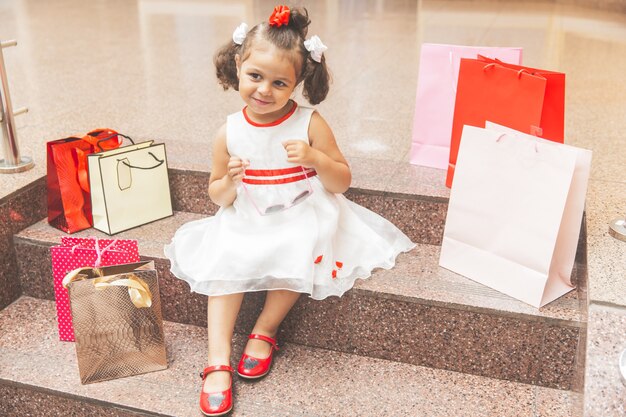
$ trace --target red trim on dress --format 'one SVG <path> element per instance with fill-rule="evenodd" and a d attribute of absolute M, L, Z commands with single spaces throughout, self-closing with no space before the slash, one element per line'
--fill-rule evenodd
<path fill-rule="evenodd" d="M 242 111 L 245 119 L 248 123 L 256 127 L 270 127 L 278 125 L 288 119 L 295 111 L 297 107 L 297 103 L 293 100 L 293 105 L 289 112 L 280 118 L 272 122 L 268 123 L 259 123 L 255 122 L 249 118 L 246 110 L 248 106 L 244 107 Z"/>
<path fill-rule="evenodd" d="M 293 167 L 281 169 L 254 170 L 248 169 L 244 170 L 246 175 L 255 176 L 276 176 L 292 174 L 303 172 L 303 166 L 297 166 Z"/>
<path fill-rule="evenodd" d="M 282 184 L 294 182 L 306 179 L 317 175 L 316 171 L 311 171 L 297 176 L 293 176 L 289 177 L 274 179 L 260 179 L 248 178 L 244 177 L 241 181 L 247 184 L 263 185 L 274 184 Z M 271 169 L 267 171 L 272 171 Z"/>

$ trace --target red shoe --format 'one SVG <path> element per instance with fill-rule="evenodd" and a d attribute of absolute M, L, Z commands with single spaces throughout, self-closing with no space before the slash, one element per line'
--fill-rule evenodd
<path fill-rule="evenodd" d="M 200 408 L 203 414 L 207 416 L 220 416 L 228 413 L 233 409 L 232 392 L 232 376 L 231 378 L 231 383 L 227 390 L 219 392 L 215 392 L 207 393 L 202 390 L 200 396 Z M 214 365 L 205 368 L 203 372 L 200 373 L 203 383 L 208 374 L 215 371 L 225 371 L 234 372 L 233 368 L 227 365 Z"/>
<path fill-rule="evenodd" d="M 237 372 L 239 376 L 248 379 L 257 379 L 262 377 L 269 373 L 272 362 L 273 354 L 274 350 L 278 351 L 279 349 L 277 345 L 276 340 L 270 337 L 258 334 L 250 334 L 248 339 L 257 339 L 262 340 L 271 344 L 271 348 L 269 356 L 263 359 L 255 358 L 243 353 L 239 363 Z"/>

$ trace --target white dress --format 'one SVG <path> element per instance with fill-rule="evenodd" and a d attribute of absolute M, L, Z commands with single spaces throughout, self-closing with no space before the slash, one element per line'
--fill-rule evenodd
<path fill-rule="evenodd" d="M 211 296 L 253 291 L 285 289 L 308 294 L 314 299 L 320 300 L 332 295 L 340 296 L 353 286 L 356 279 L 369 277 L 374 268 L 393 268 L 397 254 L 411 249 L 415 246 L 406 235 L 384 218 L 338 194 L 326 191 L 314 171 L 289 163 L 282 142 L 286 140 L 300 139 L 308 142 L 308 127 L 314 109 L 297 106 L 284 117 L 269 125 L 258 125 L 247 118 L 244 110 L 227 117 L 227 147 L 229 154 L 251 161 L 244 182 L 237 188 L 237 197 L 231 206 L 221 208 L 214 216 L 187 223 L 178 229 L 170 244 L 165 246 L 165 254 L 170 260 L 173 274 L 189 283 L 192 291 Z"/>

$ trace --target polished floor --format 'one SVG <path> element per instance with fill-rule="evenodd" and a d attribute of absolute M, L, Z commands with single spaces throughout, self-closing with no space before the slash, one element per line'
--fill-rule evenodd
<path fill-rule="evenodd" d="M 209 169 L 210 141 L 216 128 L 224 121 L 225 115 L 242 107 L 237 92 L 222 92 L 215 79 L 211 58 L 216 48 L 230 38 L 233 28 L 243 20 L 252 24 L 264 19 L 275 3 L 267 1 L 95 1 L 61 0 L 48 2 L 1 0 L 0 5 L 0 39 L 17 39 L 18 46 L 4 50 L 14 108 L 27 106 L 30 113 L 15 117 L 23 155 L 34 157 L 38 169 L 28 174 L 0 178 L 1 197 L 17 183 L 43 174 L 45 162 L 43 142 L 100 127 L 111 127 L 135 137 L 167 141 L 171 166 L 189 169 Z M 391 161 L 408 161 L 420 46 L 424 42 L 476 45 L 511 45 L 524 47 L 524 64 L 567 72 L 567 142 L 594 149 L 593 179 L 626 181 L 626 170 L 612 170 L 626 155 L 625 146 L 618 146 L 626 124 L 624 67 L 626 63 L 626 15 L 544 2 L 537 3 L 438 1 L 313 1 L 306 4 L 312 19 L 310 34 L 317 33 L 329 47 L 327 58 L 334 80 L 329 98 L 317 107 L 331 125 L 346 156 L 351 159 L 364 158 Z"/>
<path fill-rule="evenodd" d="M 355 170 L 355 185 L 383 189 L 390 177 L 401 177 L 413 187 L 423 186 L 433 195 L 446 196 L 439 171 L 408 166 L 420 46 L 424 42 L 495 46 L 523 46 L 524 65 L 566 72 L 566 143 L 594 150 L 587 205 L 587 229 L 589 236 L 589 292 L 591 317 L 603 317 L 606 304 L 615 309 L 589 329 L 604 333 L 626 328 L 626 247 L 606 234 L 608 221 L 626 213 L 626 14 L 552 2 L 395 0 L 286 2 L 307 6 L 312 20 L 310 34 L 318 34 L 329 48 L 326 55 L 334 80 L 329 97 L 317 107 L 333 129 L 340 146 Z M 157 0 L 124 1 L 36 0 L 0 0 L 0 40 L 16 39 L 19 46 L 3 49 L 14 108 L 28 106 L 29 113 L 15 117 L 22 154 L 35 158 L 36 168 L 23 174 L 0 175 L 0 199 L 45 174 L 45 142 L 106 126 L 140 139 L 153 139 L 167 143 L 170 168 L 210 171 L 211 137 L 227 115 L 243 107 L 237 93 L 224 91 L 217 85 L 211 58 L 217 47 L 230 39 L 232 31 L 241 21 L 253 24 L 267 17 L 275 4 L 269 1 Z M 610 385 L 617 395 L 625 395 L 625 389 L 615 386 L 614 372 L 610 371 Z M 624 341 L 613 341 L 614 350 L 625 349 Z M 594 369 L 588 370 L 589 378 L 594 379 Z"/>

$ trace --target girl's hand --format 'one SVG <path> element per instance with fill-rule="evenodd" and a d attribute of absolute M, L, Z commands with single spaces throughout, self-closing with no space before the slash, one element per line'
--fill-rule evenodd
<path fill-rule="evenodd" d="M 233 183 L 237 183 L 243 179 L 245 172 L 246 167 L 250 164 L 248 160 L 239 158 L 235 156 L 231 156 L 227 165 L 227 176 Z"/>
<path fill-rule="evenodd" d="M 307 168 L 315 167 L 319 151 L 311 147 L 307 142 L 300 140 L 289 140 L 281 143 L 286 150 L 288 158 L 287 161 L 293 163 L 299 164 Z"/>

